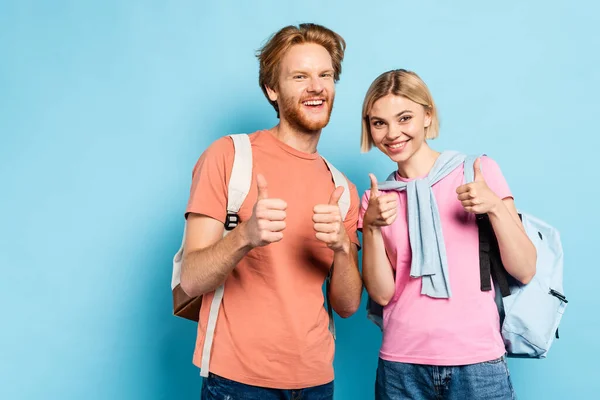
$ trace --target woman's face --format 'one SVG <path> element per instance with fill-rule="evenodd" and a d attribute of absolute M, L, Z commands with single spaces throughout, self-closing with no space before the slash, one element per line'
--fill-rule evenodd
<path fill-rule="evenodd" d="M 397 163 L 402 163 L 411 158 L 419 149 L 425 141 L 425 130 L 431 123 L 431 116 L 423 106 L 404 97 L 390 94 L 376 101 L 368 114 L 370 131 L 375 146 L 392 160 Z"/>

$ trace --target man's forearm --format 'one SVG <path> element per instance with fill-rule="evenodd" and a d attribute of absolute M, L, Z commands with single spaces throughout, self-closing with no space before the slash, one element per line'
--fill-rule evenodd
<path fill-rule="evenodd" d="M 356 312 L 360 305 L 362 289 L 362 282 L 358 268 L 357 255 L 357 246 L 348 240 L 344 248 L 334 253 L 333 273 L 331 278 L 330 299 L 333 308 L 341 317 L 346 318 L 350 316 Z"/>
<path fill-rule="evenodd" d="M 187 254 L 184 258 L 182 266 L 181 282 L 181 286 L 188 296 L 195 297 L 214 290 L 224 282 L 227 277 L 240 261 L 251 249 L 250 243 L 244 232 L 244 223 L 242 223 L 223 238 L 217 242 L 205 248 L 193 251 Z"/>

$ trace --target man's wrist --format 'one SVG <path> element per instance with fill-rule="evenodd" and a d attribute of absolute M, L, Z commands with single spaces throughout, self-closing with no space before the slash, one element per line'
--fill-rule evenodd
<path fill-rule="evenodd" d="M 344 254 L 345 255 L 349 255 L 350 253 L 351 247 L 351 243 L 350 239 L 347 234 L 345 234 L 345 238 L 343 239 L 340 247 L 334 250 L 334 253 Z"/>
<path fill-rule="evenodd" d="M 239 248 L 244 249 L 248 251 L 252 250 L 254 247 L 252 244 L 248 233 L 247 222 L 245 221 L 246 222 L 241 222 L 236 229 L 238 232 L 238 244 Z"/>

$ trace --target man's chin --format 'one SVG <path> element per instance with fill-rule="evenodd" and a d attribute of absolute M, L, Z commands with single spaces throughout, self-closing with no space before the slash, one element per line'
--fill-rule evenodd
<path fill-rule="evenodd" d="M 330 117 L 325 116 L 324 117 L 311 119 L 307 118 L 303 118 L 299 121 L 297 121 L 299 126 L 308 131 L 319 131 L 328 125 Z"/>
<path fill-rule="evenodd" d="M 324 122 L 316 122 L 308 124 L 307 123 L 304 127 L 307 131 L 316 132 L 321 130 L 327 126 L 328 122 L 328 121 Z"/>
<path fill-rule="evenodd" d="M 292 125 L 299 129 L 308 133 L 317 133 L 326 126 L 328 125 L 330 118 L 331 113 L 309 114 L 305 113 L 300 109 L 296 109 L 289 113 L 283 113 L 283 117 Z"/>

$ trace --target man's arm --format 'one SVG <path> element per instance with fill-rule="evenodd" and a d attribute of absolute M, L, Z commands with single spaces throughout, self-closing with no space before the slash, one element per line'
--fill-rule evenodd
<path fill-rule="evenodd" d="M 250 243 L 243 233 L 244 227 L 242 223 L 223 238 L 224 227 L 221 222 L 210 217 L 198 214 L 189 214 L 187 222 L 187 230 L 181 276 L 181 287 L 188 296 L 195 297 L 214 290 L 224 282 L 226 278 L 239 262 L 251 249 Z"/>
<path fill-rule="evenodd" d="M 330 289 L 329 293 L 331 305 L 336 312 L 343 318 L 349 317 L 357 311 L 360 305 L 362 290 L 362 282 L 358 267 L 358 247 L 348 239 L 342 249 L 334 252 L 334 258 Z"/>
<path fill-rule="evenodd" d="M 219 221 L 203 215 L 189 214 L 187 229 L 181 278 L 181 287 L 188 296 L 195 297 L 214 290 L 223 283 L 229 274 L 246 254 L 254 248 L 279 241 L 284 237 L 282 232 L 285 228 L 286 209 L 287 205 L 282 199 L 268 199 L 267 182 L 260 173 L 257 177 L 258 197 L 251 217 L 248 221 L 243 222 L 223 238 L 223 224 Z"/>
<path fill-rule="evenodd" d="M 344 190 L 344 187 L 337 187 L 331 195 L 328 204 L 314 206 L 313 222 L 317 238 L 327 244 L 334 252 L 333 268 L 329 295 L 332 307 L 341 317 L 346 318 L 355 313 L 360 305 L 362 289 L 362 282 L 358 267 L 358 252 L 357 245 L 351 241 L 341 217 L 338 202 Z M 356 230 L 356 217 L 351 215 L 355 210 L 349 210 L 350 222 Z"/>

